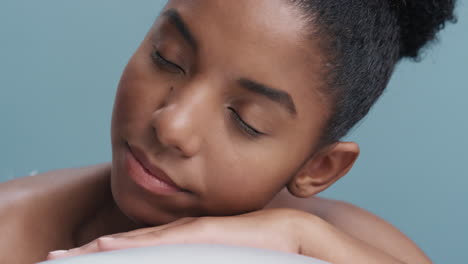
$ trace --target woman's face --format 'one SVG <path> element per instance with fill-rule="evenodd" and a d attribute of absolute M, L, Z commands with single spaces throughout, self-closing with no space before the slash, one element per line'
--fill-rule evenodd
<path fill-rule="evenodd" d="M 284 0 L 239 0 L 235 1 L 199 0 L 174 0 L 169 2 L 129 62 L 121 78 L 115 101 L 112 125 L 112 187 L 114 198 L 125 214 L 139 222 L 149 224 L 163 224 L 184 216 L 219 215 L 237 214 L 262 208 L 282 189 L 309 156 L 318 140 L 328 114 L 326 102 L 319 92 L 323 62 L 314 40 L 306 37 L 306 23 L 302 21 L 300 12 Z"/>

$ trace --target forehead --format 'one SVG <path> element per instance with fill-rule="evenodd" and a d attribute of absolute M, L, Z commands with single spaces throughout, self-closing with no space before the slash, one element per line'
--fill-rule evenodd
<path fill-rule="evenodd" d="M 324 112 L 326 101 L 320 92 L 322 84 L 322 74 L 324 62 L 316 41 L 308 37 L 307 30 L 311 30 L 311 25 L 306 22 L 301 11 L 286 0 L 238 0 L 234 1 L 216 0 L 170 0 L 165 9 L 176 9 L 179 13 L 198 42 L 199 56 L 204 65 L 209 65 L 219 78 L 237 78 L 241 76 L 249 77 L 287 92 L 292 96 L 298 110 L 298 116 L 310 118 L 310 113 Z"/>

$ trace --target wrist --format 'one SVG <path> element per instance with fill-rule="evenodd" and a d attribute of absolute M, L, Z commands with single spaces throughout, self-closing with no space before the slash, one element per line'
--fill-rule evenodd
<path fill-rule="evenodd" d="M 311 241 L 311 237 L 318 237 L 317 230 L 322 224 L 323 220 L 317 216 L 303 211 L 293 210 L 295 211 L 289 212 L 290 218 L 288 222 L 289 229 L 295 240 L 296 249 L 295 253 L 303 255 L 314 256 L 315 254 L 310 250 L 317 247 L 317 245 L 313 245 L 310 243 L 314 243 L 320 240 L 312 239 Z"/>
<path fill-rule="evenodd" d="M 281 228 L 284 232 L 284 236 L 289 242 L 287 243 L 289 246 L 287 251 L 293 253 L 298 254 L 307 255 L 311 256 L 309 250 L 306 250 L 303 245 L 307 242 L 306 246 L 310 248 L 310 238 L 313 234 L 316 227 L 322 219 L 312 214 L 302 211 L 294 209 L 286 208 L 277 208 L 273 209 L 266 209 L 272 212 L 271 216 L 273 220 L 277 226 L 276 228 Z"/>

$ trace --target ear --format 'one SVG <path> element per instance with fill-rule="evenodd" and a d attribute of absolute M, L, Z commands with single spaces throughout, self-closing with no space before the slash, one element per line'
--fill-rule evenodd
<path fill-rule="evenodd" d="M 338 142 L 325 148 L 314 155 L 300 168 L 298 172 L 287 185 L 289 192 L 295 196 L 303 198 L 311 196 L 320 192 L 326 189 L 346 174 L 352 167 L 360 152 L 359 147 L 355 142 Z"/>

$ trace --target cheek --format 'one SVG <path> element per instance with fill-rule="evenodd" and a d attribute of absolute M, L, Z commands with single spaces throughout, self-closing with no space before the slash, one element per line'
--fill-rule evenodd
<path fill-rule="evenodd" d="M 125 69 L 120 80 L 117 91 L 114 104 L 112 123 L 112 129 L 117 130 L 125 134 L 135 131 L 141 130 L 154 111 L 159 108 L 170 89 L 171 85 L 171 81 L 157 73 L 154 66 L 148 56 L 145 56 L 146 52 L 138 51 L 131 59 Z"/>
<path fill-rule="evenodd" d="M 244 150 L 243 152 L 235 151 L 231 147 L 231 151 L 226 151 L 221 155 L 217 155 L 215 162 L 210 162 L 207 175 L 208 189 L 207 198 L 210 208 L 225 210 L 229 210 L 229 212 L 221 211 L 221 213 L 228 214 L 246 212 L 261 209 L 283 188 L 295 170 L 291 164 L 287 161 L 281 160 L 280 155 L 267 151 L 257 152 Z M 259 145 L 258 149 L 262 149 Z"/>

